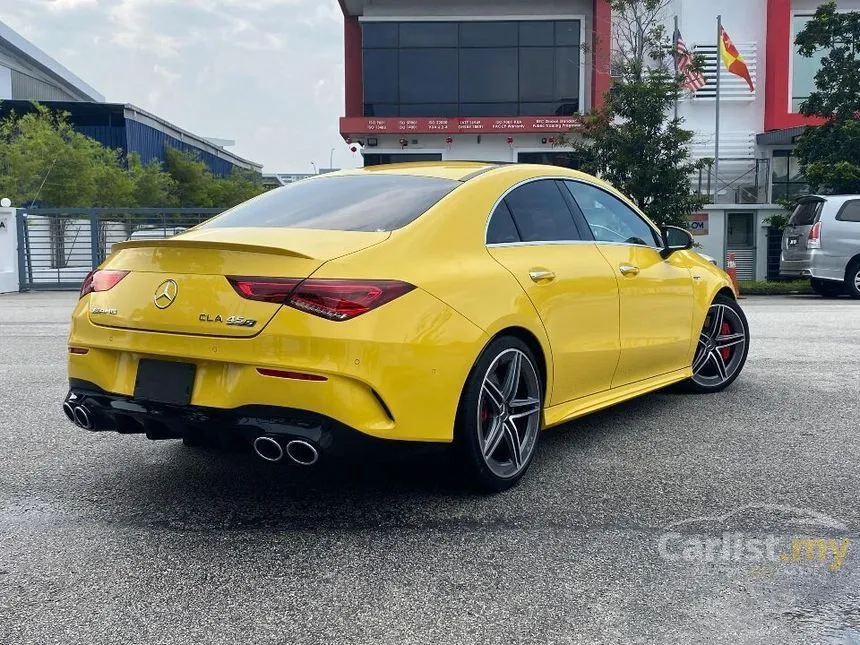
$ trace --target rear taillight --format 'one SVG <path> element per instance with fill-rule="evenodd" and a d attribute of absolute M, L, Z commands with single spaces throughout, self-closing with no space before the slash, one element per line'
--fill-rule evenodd
<path fill-rule="evenodd" d="M 354 318 L 383 305 L 413 290 L 415 286 L 401 281 L 385 280 L 308 279 L 300 280 L 234 277 L 227 277 L 231 284 L 238 294 L 245 298 L 283 304 L 308 313 L 334 321 L 344 321 Z"/>
<path fill-rule="evenodd" d="M 413 285 L 398 281 L 363 281 L 310 279 L 301 283 L 291 295 L 288 304 L 293 307 L 328 319 L 341 321 L 351 319 L 389 302 L 413 290 Z"/>
<path fill-rule="evenodd" d="M 282 304 L 286 304 L 288 297 L 301 281 L 300 279 L 259 278 L 247 277 L 234 277 L 228 276 L 228 280 L 238 294 L 244 298 L 252 300 Z"/>
<path fill-rule="evenodd" d="M 81 298 L 90 293 L 107 291 L 111 289 L 123 279 L 129 272 L 117 270 L 95 270 L 87 275 L 81 287 L 80 294 Z"/>
<path fill-rule="evenodd" d="M 811 229 L 808 236 L 807 241 L 807 249 L 821 249 L 821 222 L 819 221 L 814 224 Z"/>

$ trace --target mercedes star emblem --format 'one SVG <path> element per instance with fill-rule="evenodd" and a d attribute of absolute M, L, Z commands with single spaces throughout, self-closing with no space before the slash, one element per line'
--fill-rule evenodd
<path fill-rule="evenodd" d="M 171 306 L 175 300 L 178 294 L 178 285 L 174 280 L 169 279 L 159 285 L 155 291 L 154 300 L 154 304 L 160 309 L 165 309 Z"/>

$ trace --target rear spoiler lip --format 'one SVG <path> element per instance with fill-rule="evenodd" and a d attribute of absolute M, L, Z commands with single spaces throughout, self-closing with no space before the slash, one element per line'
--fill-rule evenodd
<path fill-rule="evenodd" d="M 111 254 L 121 250 L 147 248 L 184 248 L 207 249 L 231 251 L 259 253 L 305 259 L 318 259 L 300 252 L 278 247 L 234 242 L 186 239 L 161 239 L 159 240 L 131 240 L 117 243 L 112 246 Z"/>

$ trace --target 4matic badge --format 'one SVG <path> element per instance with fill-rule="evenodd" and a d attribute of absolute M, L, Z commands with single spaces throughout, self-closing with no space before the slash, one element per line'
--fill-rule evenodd
<path fill-rule="evenodd" d="M 209 323 L 223 323 L 229 326 L 245 327 L 252 328 L 256 326 L 257 322 L 256 320 L 246 318 L 238 316 L 230 316 L 225 319 L 224 317 L 219 314 L 214 315 L 206 313 L 200 313 L 199 318 L 200 322 Z"/>

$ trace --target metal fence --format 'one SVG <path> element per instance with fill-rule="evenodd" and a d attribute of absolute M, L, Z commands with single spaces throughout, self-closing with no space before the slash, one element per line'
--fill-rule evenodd
<path fill-rule="evenodd" d="M 78 289 L 86 275 L 108 257 L 114 244 L 131 239 L 162 239 L 171 237 L 220 213 L 223 209 L 158 209 L 148 208 L 126 209 L 101 208 L 87 209 L 45 209 L 26 209 L 18 219 L 18 261 L 21 291 L 44 289 Z"/>

